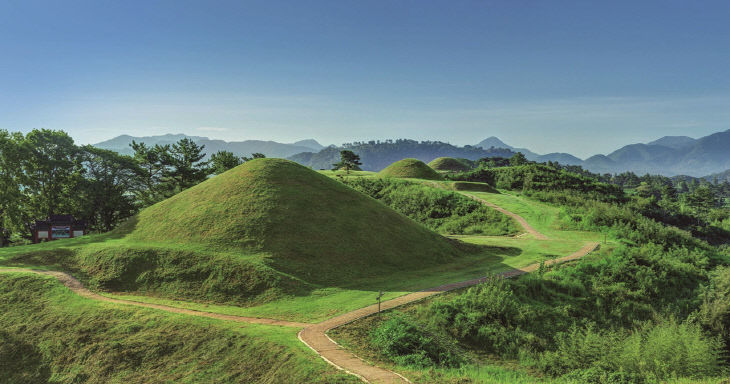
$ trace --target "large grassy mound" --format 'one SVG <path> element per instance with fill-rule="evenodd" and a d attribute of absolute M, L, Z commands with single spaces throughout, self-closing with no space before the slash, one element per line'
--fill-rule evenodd
<path fill-rule="evenodd" d="M 410 178 L 436 180 L 440 180 L 441 176 L 433 169 L 421 161 L 413 158 L 408 158 L 396 162 L 390 165 L 378 173 L 378 176 L 383 177 Z"/>
<path fill-rule="evenodd" d="M 274 301 L 284 297 L 308 297 L 317 289 L 347 287 L 360 289 L 371 280 L 442 265 L 474 251 L 474 247 L 443 237 L 379 202 L 330 178 L 290 161 L 278 159 L 256 159 L 217 176 L 148 208 L 116 230 L 107 234 L 18 248 L 12 252 L 0 252 L 0 258 L 11 264 L 44 266 L 64 269 L 73 273 L 94 289 L 129 292 L 155 297 L 251 306 Z"/>
<path fill-rule="evenodd" d="M 453 172 L 458 172 L 467 171 L 472 168 L 464 161 L 459 159 L 448 157 L 440 157 L 435 159 L 428 164 L 431 168 L 438 171 Z"/>
<path fill-rule="evenodd" d="M 333 271 L 339 278 L 347 275 L 347 271 L 366 271 L 388 266 L 402 268 L 440 262 L 460 253 L 451 242 L 374 200 L 314 171 L 290 161 L 278 159 L 256 159 L 209 180 L 142 211 L 135 222 L 123 230 L 129 231 L 127 238 L 136 242 L 147 242 L 201 245 L 210 250 L 251 254 L 264 254 L 268 265 L 310 281 L 332 280 L 328 274 Z"/>

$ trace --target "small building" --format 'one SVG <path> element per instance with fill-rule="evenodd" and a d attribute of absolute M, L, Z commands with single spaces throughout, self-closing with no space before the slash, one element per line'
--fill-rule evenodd
<path fill-rule="evenodd" d="M 87 233 L 87 229 L 85 221 L 81 220 L 77 220 L 71 215 L 52 215 L 46 220 L 37 220 L 31 227 L 33 239 L 33 243 L 38 243 L 44 241 L 49 241 L 66 238 L 71 238 L 83 236 Z"/>

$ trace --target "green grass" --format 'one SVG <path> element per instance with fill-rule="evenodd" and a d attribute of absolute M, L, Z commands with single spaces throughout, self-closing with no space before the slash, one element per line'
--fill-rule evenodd
<path fill-rule="evenodd" d="M 0 277 L 0 375 L 5 383 L 33 383 L 38 382 L 71 383 L 82 382 L 137 383 L 261 382 L 274 383 L 305 382 L 359 382 L 356 378 L 336 370 L 318 357 L 297 339 L 297 330 L 290 328 L 236 323 L 123 306 L 86 299 L 72 293 L 53 278 L 22 273 L 2 273 Z"/>
<path fill-rule="evenodd" d="M 382 177 L 407 178 L 433 180 L 441 180 L 442 178 L 440 174 L 430 167 L 421 161 L 413 158 L 409 158 L 395 162 L 379 172 L 377 176 Z"/>
<path fill-rule="evenodd" d="M 459 262 L 459 258 L 481 252 L 477 247 L 463 245 L 445 238 L 376 201 L 330 178 L 290 161 L 275 159 L 256 159 L 151 206 L 110 234 L 0 250 L 0 258 L 5 264 L 54 266 L 80 275 L 92 288 L 139 293 L 167 298 L 249 306 L 266 303 L 280 298 L 305 297 L 322 288 L 367 289 L 353 284 L 375 277 L 392 276 L 400 271 Z"/>
<path fill-rule="evenodd" d="M 489 248 L 484 253 L 463 257 L 457 262 L 436 266 L 403 271 L 400 273 L 366 278 L 341 287 L 325 287 L 313 290 L 306 296 L 288 296 L 268 303 L 247 307 L 243 307 L 167 299 L 163 297 L 146 296 L 135 294 L 113 294 L 107 296 L 125 299 L 226 314 L 280 319 L 293 321 L 318 322 L 334 316 L 373 304 L 379 291 L 385 291 L 384 301 L 412 292 L 448 283 L 467 280 L 531 264 L 536 261 L 527 259 L 518 249 L 508 248 Z"/>
<path fill-rule="evenodd" d="M 532 263 L 566 256 L 580 249 L 588 242 L 601 242 L 603 248 L 613 248 L 617 243 L 609 238 L 607 244 L 603 244 L 603 236 L 599 233 L 583 231 L 570 231 L 561 229 L 559 217 L 561 210 L 555 207 L 504 191 L 497 193 L 474 192 L 470 191 L 465 193 L 484 199 L 521 216 L 536 229 L 547 236 L 549 240 L 537 240 L 528 235 L 510 238 L 503 237 L 463 236 L 451 236 L 462 241 L 474 244 L 501 247 L 519 248 L 521 253 L 517 260 L 521 260 L 528 264 Z"/>
<path fill-rule="evenodd" d="M 435 170 L 439 171 L 448 172 L 461 172 L 470 170 L 471 166 L 463 160 L 458 159 L 449 157 L 439 157 L 428 163 L 428 165 Z"/>
<path fill-rule="evenodd" d="M 384 237 L 381 231 L 387 229 L 393 235 L 392 224 L 365 228 L 361 239 L 351 239 L 339 248 L 351 248 L 343 259 L 331 262 L 336 267 L 319 269 L 316 264 L 285 270 L 272 261 L 272 252 L 258 252 L 246 248 L 232 249 L 212 246 L 205 241 L 158 242 L 132 239 L 142 236 L 125 236 L 130 230 L 141 231 L 159 221 L 189 220 L 199 214 L 194 208 L 186 216 L 177 211 L 184 209 L 162 205 L 155 206 L 155 215 L 146 213 L 136 223 L 132 222 L 126 229 L 107 234 L 34 245 L 0 249 L 0 264 L 68 270 L 93 289 L 122 295 L 129 299 L 222 313 L 310 322 L 315 322 L 371 304 L 378 291 L 386 291 L 386 299 L 447 283 L 470 279 L 570 254 L 583 246 L 585 240 L 598 238 L 596 234 L 553 230 L 557 209 L 519 197 L 502 194 L 474 194 L 519 211 L 522 205 L 532 205 L 536 212 L 520 212 L 537 227 L 553 235 L 549 241 L 538 241 L 526 236 L 520 237 L 458 236 L 459 240 L 477 245 L 477 248 L 466 248 L 449 242 L 380 204 L 324 176 L 316 175 L 315 182 L 336 190 L 369 209 L 383 212 L 384 218 L 415 229 L 411 232 L 400 229 L 400 234 L 416 234 L 415 238 L 446 246 L 456 254 L 437 263 L 429 263 L 421 258 L 425 246 L 416 244 L 402 250 L 401 258 L 412 258 L 412 262 L 399 264 L 361 256 L 379 252 L 378 248 L 360 251 L 363 242 L 401 242 L 403 238 Z M 202 199 L 211 191 L 192 189 L 186 200 L 194 207 L 193 200 Z M 288 208 L 300 221 L 308 222 L 307 214 L 294 212 L 307 202 L 300 199 L 297 206 Z M 285 241 L 303 241 L 298 231 L 289 231 L 291 239 Z M 304 207 L 313 217 L 323 207 Z M 380 267 L 355 261 L 351 258 L 365 259 L 366 263 L 385 263 Z M 307 173 L 302 183 L 310 178 L 309 169 L 305 172 L 295 167 L 293 173 Z M 307 189 L 296 183 L 295 191 L 307 194 Z M 222 220 L 244 220 L 234 215 L 224 216 Z M 295 223 L 288 221 L 287 228 L 300 228 Z M 327 241 L 326 232 L 316 236 L 323 241 Z M 213 178 L 224 183 L 226 174 Z M 234 170 L 230 175 L 237 179 L 243 178 Z M 347 261 L 357 267 L 341 267 Z M 352 212 L 343 207 L 338 207 L 339 212 Z M 314 271 L 320 271 L 325 276 L 313 276 Z M 340 227 L 332 233 L 343 235 Z M 365 174 L 350 177 L 370 177 Z M 351 198 L 355 193 L 360 199 Z"/>

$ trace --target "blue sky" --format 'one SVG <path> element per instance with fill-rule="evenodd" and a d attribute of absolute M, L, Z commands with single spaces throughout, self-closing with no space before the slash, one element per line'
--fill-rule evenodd
<path fill-rule="evenodd" d="M 0 129 L 23 132 L 39 127 L 67 130 L 79 143 L 93 143 L 122 134 L 147 135 L 179 132 L 228 140 L 267 139 L 288 142 L 312 137 L 326 144 L 382 138 L 438 139 L 460 145 L 473 144 L 493 134 L 511 145 L 527 147 L 539 153 L 562 151 L 582 156 L 609 152 L 627 143 L 647 141 L 666 135 L 699 136 L 730 128 L 730 2 L 726 1 L 426 1 L 61 1 L 5 0 L 0 3 Z"/>

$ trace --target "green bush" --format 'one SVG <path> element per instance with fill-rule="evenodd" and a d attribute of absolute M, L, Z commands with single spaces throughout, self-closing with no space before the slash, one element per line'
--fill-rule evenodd
<path fill-rule="evenodd" d="M 508 217 L 467 197 L 452 191 L 443 190 L 408 181 L 388 179 L 352 178 L 343 180 L 345 184 L 380 201 L 399 212 L 435 231 L 446 234 L 489 235 L 507 235 L 520 232 L 514 222 Z"/>
<path fill-rule="evenodd" d="M 720 356 L 722 345 L 717 338 L 706 337 L 699 326 L 687 322 L 679 323 L 673 320 L 664 320 L 657 323 L 648 322 L 629 333 L 609 330 L 599 330 L 591 326 L 584 328 L 574 326 L 567 332 L 561 332 L 556 335 L 556 350 L 544 352 L 538 360 L 540 370 L 555 376 L 566 374 L 570 377 L 582 376 L 587 378 L 587 382 L 607 383 L 612 382 L 639 382 L 646 381 L 657 382 L 679 377 L 698 378 L 712 376 L 720 373 Z M 622 377 L 611 377 L 610 372 L 621 373 Z"/>
<path fill-rule="evenodd" d="M 635 373 L 651 379 L 666 380 L 675 377 L 683 377 L 700 378 L 714 375 L 720 373 L 720 363 L 722 344 L 717 338 L 706 336 L 698 325 L 686 322 L 678 323 L 673 320 L 668 320 L 653 324 L 649 323 L 633 333 L 621 343 L 619 367 L 626 371 Z"/>
<path fill-rule="evenodd" d="M 710 284 L 706 287 L 701 295 L 703 301 L 698 314 L 699 320 L 709 331 L 722 337 L 726 346 L 730 346 L 730 267 L 726 266 L 720 266 L 711 273 Z"/>
<path fill-rule="evenodd" d="M 457 367 L 464 363 L 459 353 L 453 345 L 448 343 L 442 338 L 428 332 L 421 328 L 405 315 L 399 315 L 390 318 L 373 331 L 371 337 L 373 345 L 381 351 L 384 355 L 400 365 L 424 368 L 432 366 L 449 367 Z"/>

